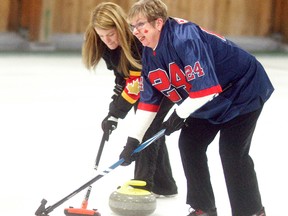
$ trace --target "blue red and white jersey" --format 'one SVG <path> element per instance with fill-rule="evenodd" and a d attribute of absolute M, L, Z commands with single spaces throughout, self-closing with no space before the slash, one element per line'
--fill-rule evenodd
<path fill-rule="evenodd" d="M 255 57 L 240 48 L 232 42 L 223 37 L 210 32 L 193 23 L 182 19 L 174 18 L 169 18 L 162 29 L 159 42 L 155 50 L 145 46 L 142 55 L 142 63 L 143 67 L 140 85 L 141 95 L 138 109 L 155 112 L 159 107 L 161 100 L 165 96 L 175 103 L 180 104 L 188 97 L 193 98 L 197 98 L 220 93 L 219 95 L 192 114 L 190 114 L 194 117 L 207 119 L 213 123 L 223 123 L 239 115 L 253 111 L 261 107 L 270 96 L 274 89 L 262 65 L 257 61 Z"/>

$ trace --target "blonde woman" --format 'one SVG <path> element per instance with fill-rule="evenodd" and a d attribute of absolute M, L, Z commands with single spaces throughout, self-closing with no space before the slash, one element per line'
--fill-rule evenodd
<path fill-rule="evenodd" d="M 108 69 L 113 71 L 115 76 L 115 86 L 107 117 L 102 122 L 102 127 L 107 141 L 112 131 L 117 128 L 118 119 L 124 119 L 132 107 L 136 108 L 139 97 L 139 81 L 141 74 L 141 61 L 142 45 L 137 38 L 133 36 L 126 21 L 126 16 L 121 7 L 114 3 L 108 2 L 101 3 L 93 10 L 90 22 L 85 33 L 85 40 L 82 51 L 83 61 L 85 65 L 88 69 L 92 69 L 96 67 L 102 57 L 105 61 Z M 164 136 L 139 154 L 136 159 L 135 166 L 134 179 L 147 181 L 146 189 L 157 195 L 172 196 L 178 194 L 176 184 L 172 174 L 167 148 L 165 142 Z M 169 100 L 163 100 L 162 104 L 162 108 L 159 113 L 146 132 L 143 141 L 153 136 L 161 125 L 167 113 L 173 105 Z"/>

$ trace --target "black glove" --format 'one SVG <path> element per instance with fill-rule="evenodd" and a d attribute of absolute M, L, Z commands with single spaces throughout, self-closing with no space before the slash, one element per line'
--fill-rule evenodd
<path fill-rule="evenodd" d="M 138 147 L 140 143 L 137 139 L 130 137 L 128 137 L 126 145 L 124 146 L 124 150 L 122 151 L 120 155 L 120 159 L 124 158 L 124 163 L 123 161 L 122 166 L 126 166 L 130 165 L 133 161 L 135 161 L 139 154 L 140 153 L 134 153 L 132 156 L 133 151 Z"/>
<path fill-rule="evenodd" d="M 165 135 L 169 135 L 174 132 L 182 128 L 184 124 L 186 119 L 180 118 L 177 114 L 175 109 L 174 111 L 168 119 L 169 120 L 165 121 L 162 125 L 162 128 L 166 129 L 165 131 Z"/>
<path fill-rule="evenodd" d="M 102 122 L 101 127 L 102 125 L 102 129 L 104 133 L 104 137 L 107 142 L 109 140 L 109 136 L 112 132 L 114 130 L 117 128 L 118 120 L 119 119 L 115 117 L 108 114 Z"/>

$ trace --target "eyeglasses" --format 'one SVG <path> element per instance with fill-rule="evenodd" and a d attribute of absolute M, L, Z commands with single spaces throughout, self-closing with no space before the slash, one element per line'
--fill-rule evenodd
<path fill-rule="evenodd" d="M 135 29 L 139 30 L 143 28 L 146 23 L 151 23 L 148 21 L 143 21 L 145 22 L 140 22 L 134 25 L 131 25 L 129 26 L 132 33 Z"/>

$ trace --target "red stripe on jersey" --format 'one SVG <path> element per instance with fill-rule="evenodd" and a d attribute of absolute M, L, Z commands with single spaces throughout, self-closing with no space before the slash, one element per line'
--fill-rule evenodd
<path fill-rule="evenodd" d="M 140 101 L 137 108 L 139 108 L 137 109 L 153 112 L 157 112 L 159 108 L 159 105 L 148 104 L 141 102 Z"/>
<path fill-rule="evenodd" d="M 220 85 L 215 86 L 211 87 L 210 88 L 195 92 L 190 92 L 189 95 L 190 98 L 197 98 L 207 96 L 213 94 L 219 93 L 222 92 L 222 89 Z"/>

